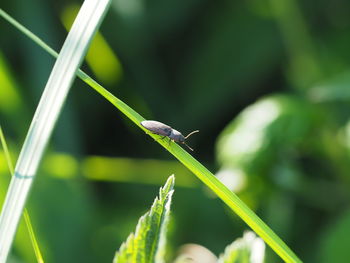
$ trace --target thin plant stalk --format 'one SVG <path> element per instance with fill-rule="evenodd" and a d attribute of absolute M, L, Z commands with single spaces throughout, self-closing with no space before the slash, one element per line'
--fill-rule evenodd
<path fill-rule="evenodd" d="M 35 235 L 31 221 L 28 210 L 25 208 L 23 213 L 26 227 L 29 235 L 34 252 L 38 263 L 44 263 L 44 260 L 38 243 Z M 4 150 L 4 153 L 10 174 L 13 176 L 14 174 L 14 170 L 13 163 L 11 159 L 7 144 L 0 124 L 0 140 Z"/>

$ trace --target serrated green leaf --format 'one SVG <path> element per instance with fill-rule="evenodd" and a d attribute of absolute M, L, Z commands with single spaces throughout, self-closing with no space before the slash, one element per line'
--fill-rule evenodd
<path fill-rule="evenodd" d="M 150 210 L 140 218 L 136 228 L 135 234 L 131 232 L 126 242 L 122 244 L 113 261 L 115 263 L 130 263 L 134 262 L 143 263 L 148 263 L 155 262 L 159 263 L 164 262 L 166 227 L 170 211 L 170 207 L 175 178 L 173 174 L 168 179 L 163 188 L 160 188 L 159 195 L 155 200 Z"/>
<path fill-rule="evenodd" d="M 218 263 L 260 263 L 264 262 L 265 248 L 265 244 L 262 239 L 258 238 L 252 231 L 248 231 L 244 233 L 243 237 L 236 240 L 233 243 L 226 247 L 225 252 L 220 257 Z"/>

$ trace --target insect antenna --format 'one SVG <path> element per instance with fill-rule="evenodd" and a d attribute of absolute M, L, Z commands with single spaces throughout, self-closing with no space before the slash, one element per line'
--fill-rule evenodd
<path fill-rule="evenodd" d="M 185 139 L 186 139 L 192 135 L 192 134 L 200 132 L 198 131 L 200 130 L 197 130 L 193 131 L 186 136 Z"/>
<path fill-rule="evenodd" d="M 191 151 L 194 151 L 191 147 L 184 142 L 181 142 L 188 147 Z"/>

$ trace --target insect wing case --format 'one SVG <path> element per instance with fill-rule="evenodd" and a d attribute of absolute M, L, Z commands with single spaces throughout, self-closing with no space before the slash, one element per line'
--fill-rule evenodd
<path fill-rule="evenodd" d="M 153 121 L 149 120 L 150 121 L 142 121 L 141 124 L 143 127 L 155 134 L 161 135 L 164 136 L 168 136 L 171 134 L 172 130 L 172 128 L 171 127 L 167 125 L 157 121 Z"/>

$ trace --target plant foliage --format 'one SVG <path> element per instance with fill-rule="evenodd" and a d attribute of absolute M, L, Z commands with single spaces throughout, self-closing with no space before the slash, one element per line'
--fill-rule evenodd
<path fill-rule="evenodd" d="M 130 234 L 126 242 L 122 244 L 113 261 L 115 263 L 129 263 L 136 262 L 140 263 L 157 262 L 163 262 L 165 247 L 166 226 L 169 218 L 171 200 L 172 198 L 175 178 L 172 174 L 168 179 L 163 188 L 160 188 L 159 195 L 155 200 L 150 210 L 139 219 L 135 232 Z"/>

